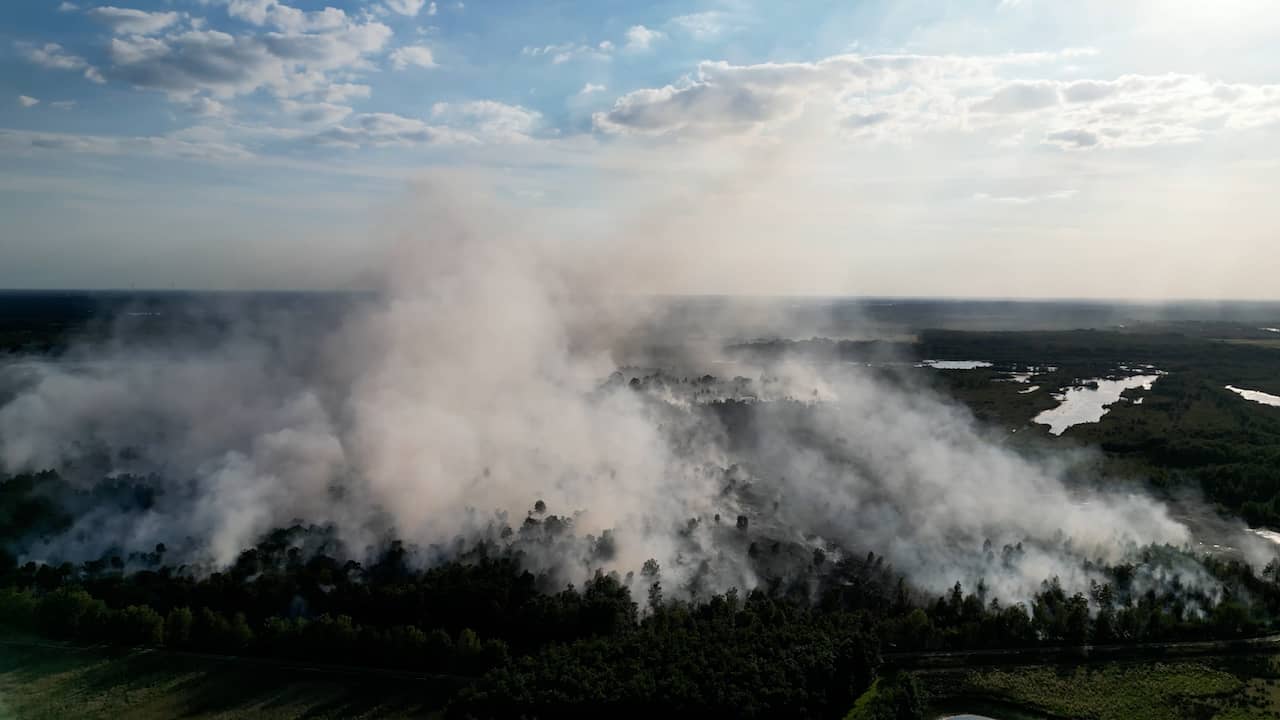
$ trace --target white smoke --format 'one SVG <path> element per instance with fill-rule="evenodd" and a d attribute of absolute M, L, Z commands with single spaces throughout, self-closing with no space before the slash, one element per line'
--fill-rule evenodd
<path fill-rule="evenodd" d="M 216 565 L 226 565 L 267 531 L 295 520 L 332 524 L 351 548 L 369 548 L 393 534 L 419 546 L 446 546 L 458 537 L 491 536 L 495 523 L 521 520 L 536 499 L 573 520 L 575 533 L 611 537 L 609 553 L 591 555 L 561 543 L 528 560 L 578 582 L 597 568 L 630 572 L 652 557 L 662 566 L 664 586 L 677 593 L 696 575 L 706 590 L 746 589 L 761 583 L 744 554 L 716 539 L 725 535 L 709 518 L 751 516 L 758 531 L 808 547 L 874 550 L 929 590 L 983 578 L 1001 598 L 1024 599 L 1051 575 L 1073 590 L 1086 588 L 1091 577 L 1079 567 L 1080 557 L 1118 561 L 1145 543 L 1187 544 L 1191 533 L 1160 504 L 1136 492 L 1072 492 L 1065 481 L 1072 459 L 1030 460 L 984 435 L 967 412 L 925 392 L 883 382 L 856 368 L 833 371 L 790 363 L 754 371 L 757 388 L 765 377 L 804 403 L 756 403 L 753 441 L 741 448 L 700 404 L 605 381 L 624 359 L 613 352 L 654 315 L 650 304 L 613 290 L 664 268 L 661 255 L 631 265 L 639 250 L 635 242 L 568 243 L 531 216 L 497 204 L 472 203 L 428 187 L 398 226 L 400 241 L 382 294 L 354 305 L 323 332 L 299 335 L 283 320 L 234 327 L 217 342 L 83 345 L 61 361 L 27 359 L 0 372 L 16 390 L 0 411 L 0 471 L 106 466 L 108 472 L 155 473 L 164 485 L 145 513 L 93 507 L 68 534 L 27 550 L 34 559 L 95 557 L 107 547 L 146 549 L 160 542 Z M 982 555 L 986 539 L 998 548 L 1026 541 L 1016 564 Z M 715 373 L 713 352 L 702 346 L 684 362 Z M 727 476 L 748 476 L 751 493 L 725 492 Z"/>

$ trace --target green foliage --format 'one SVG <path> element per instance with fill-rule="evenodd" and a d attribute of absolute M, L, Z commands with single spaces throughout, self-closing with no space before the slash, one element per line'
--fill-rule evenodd
<path fill-rule="evenodd" d="M 520 658 L 489 673 L 477 687 L 466 692 L 449 708 L 452 717 L 575 716 L 645 712 L 746 717 L 824 717 L 842 713 L 871 682 L 879 663 L 875 640 L 866 631 L 865 618 L 857 614 L 815 612 L 798 608 L 780 608 L 763 594 L 755 593 L 744 603 L 729 595 L 698 606 L 671 605 L 645 619 L 635 630 L 611 637 L 597 637 L 550 647 L 534 655 Z"/>
<path fill-rule="evenodd" d="M 68 639 L 80 637 L 90 637 L 102 627 L 106 612 L 106 605 L 100 600 L 96 600 L 81 588 L 59 588 L 43 597 L 36 608 L 34 618 L 37 629 L 50 637 L 61 639 Z"/>
<path fill-rule="evenodd" d="M 38 601 L 31 592 L 9 588 L 0 590 L 0 625 L 14 629 L 25 630 L 34 627 Z"/>
<path fill-rule="evenodd" d="M 1244 687 L 1243 682 L 1232 674 L 1197 663 L 1111 664 L 1093 667 L 1059 668 L 1043 667 L 971 672 L 964 680 L 963 693 L 997 699 L 1056 716 L 1100 720 L 1162 720 L 1173 717 L 1209 717 L 1222 701 L 1235 697 Z"/>
<path fill-rule="evenodd" d="M 165 639 L 164 620 L 158 613 L 148 606 L 132 605 L 111 614 L 112 632 L 112 640 L 117 644 L 129 646 L 158 646 L 163 644 Z"/>
<path fill-rule="evenodd" d="M 166 645 L 175 648 L 183 648 L 189 645 L 191 638 L 191 633 L 194 622 L 194 616 L 191 610 L 185 606 L 171 609 L 165 618 L 164 623 L 165 636 L 164 640 Z"/>
<path fill-rule="evenodd" d="M 922 720 L 925 716 L 925 694 L 915 676 L 908 673 L 895 673 L 878 679 L 872 685 L 856 702 L 853 708 L 845 716 L 845 720 Z"/>

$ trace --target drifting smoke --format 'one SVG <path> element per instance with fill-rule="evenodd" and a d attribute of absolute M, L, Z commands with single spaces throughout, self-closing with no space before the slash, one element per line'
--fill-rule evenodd
<path fill-rule="evenodd" d="M 661 272 L 653 257 L 630 267 L 635 247 L 590 250 L 535 233 L 527 217 L 465 205 L 431 190 L 396 255 L 383 293 L 354 301 L 337 318 L 244 317 L 211 340 L 196 333 L 139 343 L 117 341 L 80 346 L 56 360 L 26 359 L 3 367 L 0 415 L 0 471 L 15 472 L 54 467 L 88 484 L 110 474 L 150 475 L 159 492 L 146 508 L 85 505 L 70 531 L 23 548 L 28 559 L 89 559 L 111 548 L 146 549 L 162 542 L 189 561 L 226 565 L 267 531 L 296 520 L 331 525 L 349 548 L 375 548 L 391 536 L 444 554 L 458 539 L 498 538 L 504 524 L 518 525 L 536 499 L 572 522 L 574 533 L 587 540 L 546 544 L 525 561 L 578 583 L 596 569 L 637 571 L 649 557 L 659 561 L 668 590 L 750 588 L 764 581 L 742 547 L 734 520 L 741 515 L 756 536 L 828 553 L 877 551 L 920 586 L 932 590 L 981 578 L 1003 598 L 1024 599 L 1051 575 L 1077 590 L 1091 579 L 1080 558 L 1120 561 L 1149 543 L 1188 544 L 1191 532 L 1162 505 L 1136 492 L 1068 491 L 1073 458 L 1029 459 L 990 439 L 961 408 L 853 367 L 820 369 L 788 362 L 750 370 L 750 384 L 652 378 L 638 388 L 611 375 L 625 359 L 616 355 L 654 315 L 651 304 L 611 292 L 630 271 Z M 682 365 L 716 373 L 715 352 L 701 345 Z M 736 392 L 763 402 L 713 405 L 706 399 Z M 724 326 L 754 327 L 758 317 L 724 317 Z M 1183 583 L 1194 582 L 1198 567 L 1183 571 Z"/>

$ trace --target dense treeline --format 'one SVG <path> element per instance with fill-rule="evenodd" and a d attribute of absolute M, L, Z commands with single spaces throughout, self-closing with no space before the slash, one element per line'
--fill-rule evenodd
<path fill-rule="evenodd" d="M 576 715 L 635 708 L 728 713 L 747 716 L 829 717 L 843 714 L 875 677 L 879 656 L 873 615 L 865 611 L 815 608 L 802 600 L 754 592 L 742 603 L 735 592 L 698 603 L 664 602 L 656 562 L 645 566 L 649 611 L 644 614 L 617 576 L 600 573 L 582 586 L 548 593 L 538 589 L 539 580 L 512 560 L 474 552 L 466 559 L 418 572 L 400 564 L 404 550 L 395 544 L 370 568 L 317 555 L 304 561 L 294 546 L 278 554 L 280 539 L 324 530 L 295 528 L 277 533 L 243 556 L 230 571 L 198 579 L 164 568 L 126 573 L 113 562 L 55 566 L 28 564 L 6 573 L 0 596 L 0 619 L 11 626 L 63 639 L 400 668 L 485 678 L 455 700 L 452 710 L 458 717 Z"/>
<path fill-rule="evenodd" d="M 1111 457 L 1130 460 L 1159 487 L 1175 490 L 1188 485 L 1196 487 L 1228 514 L 1240 516 L 1253 525 L 1280 527 L 1280 413 L 1279 409 L 1247 401 L 1222 387 L 1227 382 L 1193 370 L 1163 376 L 1144 396 L 1140 406 L 1127 403 L 1116 406 L 1097 426 L 1072 428 L 1070 432 L 1083 441 L 1098 443 Z M 1271 351 L 1278 360 L 1280 352 Z"/>
<path fill-rule="evenodd" d="M 298 526 L 273 532 L 224 571 L 202 576 L 164 562 L 165 547 L 127 558 L 111 557 L 78 565 L 23 564 L 0 572 L 0 621 L 26 631 L 80 642 L 146 646 L 413 670 L 473 678 L 450 707 L 457 717 L 588 715 L 637 709 L 686 714 L 697 712 L 753 717 L 778 715 L 828 717 L 844 715 L 873 684 L 873 696 L 858 703 L 857 718 L 918 717 L 919 689 L 895 680 L 876 681 L 884 652 L 1240 637 L 1269 629 L 1280 606 L 1280 584 L 1275 565 L 1259 576 L 1241 563 L 1205 559 L 1182 579 L 1151 583 L 1152 574 L 1191 560 L 1182 551 L 1153 547 L 1134 565 L 1082 568 L 1100 579 L 1087 594 L 1070 594 L 1051 578 L 1029 603 L 1004 604 L 980 583 L 967 591 L 959 584 L 941 597 L 923 598 L 876 555 L 835 561 L 814 556 L 811 583 L 770 582 L 742 597 L 736 591 L 695 601 L 670 600 L 658 563 L 649 562 L 630 582 L 649 589 L 639 603 L 617 575 L 599 573 L 580 587 L 551 587 L 549 578 L 523 570 L 518 555 L 481 543 L 449 562 L 425 569 L 414 566 L 411 549 L 393 542 L 368 566 L 326 554 L 332 536 L 327 528 Z M 998 552 L 1011 557 L 1022 551 L 1014 545 Z"/>

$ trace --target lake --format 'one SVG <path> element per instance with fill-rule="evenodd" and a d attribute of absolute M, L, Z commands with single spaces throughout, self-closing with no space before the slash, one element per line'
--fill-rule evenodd
<path fill-rule="evenodd" d="M 1266 405 L 1280 407 L 1280 396 L 1273 395 L 1259 391 L 1240 388 L 1235 387 L 1231 385 L 1228 385 L 1224 388 L 1235 393 L 1248 400 Z"/>
<path fill-rule="evenodd" d="M 1108 406 L 1120 400 L 1123 391 L 1134 388 L 1150 389 L 1152 385 L 1161 375 L 1155 374 L 1144 374 L 1118 379 L 1097 379 L 1085 381 L 1085 384 L 1071 387 L 1056 396 L 1061 402 L 1058 406 L 1044 411 L 1036 416 L 1032 422 L 1049 426 L 1051 435 L 1061 435 L 1067 428 L 1080 424 L 1098 422 L 1108 411 Z"/>

